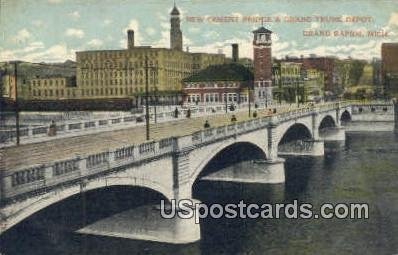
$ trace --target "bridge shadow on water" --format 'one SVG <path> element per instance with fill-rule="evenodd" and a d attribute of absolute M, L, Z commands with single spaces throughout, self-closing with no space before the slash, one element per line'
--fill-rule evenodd
<path fill-rule="evenodd" d="M 144 241 L 76 234 L 75 231 L 87 225 L 112 215 L 144 205 L 159 204 L 160 199 L 165 199 L 161 194 L 146 188 L 122 186 L 116 186 L 90 191 L 82 194 L 76 195 L 42 210 L 16 225 L 1 236 L 0 243 L 0 254 L 15 255 L 27 254 L 31 255 L 40 254 L 46 254 L 50 255 L 57 254 L 81 254 L 85 255 L 108 254 L 164 254 L 168 246 L 170 250 L 175 250 L 172 245 Z"/>

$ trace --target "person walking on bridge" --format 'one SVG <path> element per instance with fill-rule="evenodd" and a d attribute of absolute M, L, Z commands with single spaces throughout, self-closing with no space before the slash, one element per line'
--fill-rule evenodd
<path fill-rule="evenodd" d="M 210 125 L 207 119 L 204 124 L 204 128 L 207 129 L 205 128 L 210 128 Z"/>

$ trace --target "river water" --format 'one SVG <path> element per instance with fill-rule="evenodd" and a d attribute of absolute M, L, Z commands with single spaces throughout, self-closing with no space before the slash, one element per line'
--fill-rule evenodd
<path fill-rule="evenodd" d="M 79 216 L 71 217 L 68 212 L 80 211 L 70 204 L 60 209 L 37 217 L 20 225 L 8 233 L 0 239 L 1 254 L 61 254 L 83 254 L 87 255 L 118 254 L 275 254 L 398 254 L 398 136 L 388 132 L 377 132 L 373 133 L 348 133 L 345 144 L 333 143 L 326 145 L 327 152 L 325 156 L 317 158 L 305 157 L 288 158 L 285 164 L 286 176 L 286 184 L 244 184 L 225 182 L 199 181 L 193 188 L 194 197 L 206 203 L 238 203 L 241 199 L 248 203 L 264 203 L 291 202 L 295 199 L 303 203 L 312 203 L 316 209 L 323 203 L 369 203 L 369 219 L 257 219 L 206 219 L 201 222 L 201 241 L 191 244 L 173 245 L 153 242 L 103 237 L 78 235 L 59 227 L 62 222 L 64 226 L 75 226 Z M 128 199 L 129 195 L 115 192 L 112 199 Z M 100 202 L 92 200 L 93 204 Z"/>

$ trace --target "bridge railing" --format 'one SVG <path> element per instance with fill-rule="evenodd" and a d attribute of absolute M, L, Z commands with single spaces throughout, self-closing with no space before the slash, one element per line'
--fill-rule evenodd
<path fill-rule="evenodd" d="M 156 141 L 151 141 L 138 145 L 131 145 L 118 148 L 108 151 L 95 153 L 84 157 L 77 156 L 73 158 L 45 164 L 36 165 L 21 169 L 5 170 L 1 181 L 2 189 L 2 195 L 1 200 L 6 200 L 22 194 L 44 190 L 50 187 L 70 182 L 77 181 L 84 178 L 114 169 L 126 166 L 132 163 L 163 155 L 174 151 L 174 145 L 176 142 L 176 138 L 172 137 Z"/>
<path fill-rule="evenodd" d="M 138 126 L 145 124 L 140 122 L 136 123 L 137 117 L 141 116 L 137 114 L 128 113 L 117 116 L 113 116 L 106 118 L 99 118 L 91 120 L 70 120 L 57 123 L 56 127 L 57 135 L 51 138 L 54 138 L 61 135 L 103 128 L 119 127 L 133 124 Z M 225 107 L 224 103 L 219 105 L 213 105 L 209 106 L 203 105 L 193 105 L 186 107 L 178 107 L 179 112 L 178 119 L 186 118 L 188 108 L 191 110 L 191 117 L 204 115 L 219 114 L 221 110 L 222 112 L 225 111 Z M 22 141 L 29 139 L 34 139 L 47 137 L 49 133 L 50 125 L 39 125 L 37 126 L 33 126 L 25 127 L 20 129 L 20 137 Z M 16 138 L 16 130 L 15 128 L 8 130 L 0 130 L 0 142 L 3 147 L 7 143 L 12 144 Z M 158 113 L 156 115 L 157 121 L 165 121 L 175 119 L 175 108 L 169 108 L 165 110 L 160 108 Z M 249 106 L 245 103 L 235 105 L 235 111 L 239 111 L 247 108 Z M 155 120 L 155 113 L 151 110 L 154 108 L 150 108 L 150 119 Z M 227 107 L 227 111 L 229 111 L 229 107 Z"/>
<path fill-rule="evenodd" d="M 305 105 L 299 108 L 289 109 L 286 111 L 278 113 L 277 116 L 278 121 L 283 121 L 288 120 L 292 118 L 295 118 L 309 115 L 313 113 L 321 112 L 325 111 L 329 111 L 333 109 L 342 108 L 352 104 L 351 103 L 347 101 L 343 101 L 339 102 L 330 102 L 312 105 Z"/>
<path fill-rule="evenodd" d="M 374 102 L 362 101 L 353 101 L 355 102 L 351 102 L 352 109 L 352 113 L 355 114 L 371 113 L 386 114 L 390 114 L 390 115 L 394 114 L 394 105 L 392 101 L 378 101 Z"/>
<path fill-rule="evenodd" d="M 60 161 L 26 167 L 22 169 L 9 169 L 3 172 L 1 183 L 2 189 L 2 195 L 1 200 L 10 199 L 19 195 L 32 192 L 32 193 L 47 189 L 50 187 L 80 180 L 80 179 L 123 168 L 137 162 L 157 157 L 205 143 L 210 143 L 215 141 L 266 127 L 271 123 L 286 119 L 310 114 L 315 111 L 315 107 L 306 107 L 287 112 L 283 112 L 276 115 L 257 118 L 242 122 L 233 123 L 228 125 L 200 130 L 190 135 L 179 137 L 171 137 L 156 141 L 151 141 L 140 144 L 135 144 L 127 145 L 111 150 L 98 152 L 85 156 L 76 155 L 74 158 L 61 160 Z M 327 108 L 331 108 L 337 105 L 329 104 L 321 107 Z"/>
<path fill-rule="evenodd" d="M 224 139 L 224 138 L 252 131 L 257 129 L 266 127 L 273 119 L 269 116 L 265 117 L 253 119 L 246 121 L 240 122 L 218 127 L 206 129 L 198 131 L 189 136 L 190 138 L 191 144 L 187 143 L 186 142 L 186 146 L 194 146 L 205 143 L 212 142 L 218 139 Z"/>

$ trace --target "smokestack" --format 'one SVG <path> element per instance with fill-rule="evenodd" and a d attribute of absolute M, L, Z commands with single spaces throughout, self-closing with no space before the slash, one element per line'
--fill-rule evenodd
<path fill-rule="evenodd" d="M 239 50 L 238 45 L 239 44 L 235 43 L 233 44 L 232 45 L 232 61 L 235 63 L 237 63 L 239 59 Z"/>
<path fill-rule="evenodd" d="M 134 48 L 134 30 L 128 30 L 127 33 L 128 39 L 128 43 L 127 48 L 130 49 Z"/>

